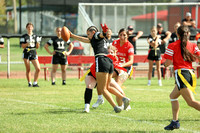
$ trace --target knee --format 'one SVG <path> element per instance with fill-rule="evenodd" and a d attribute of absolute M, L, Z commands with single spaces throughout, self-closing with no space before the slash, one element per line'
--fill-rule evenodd
<path fill-rule="evenodd" d="M 28 73 L 30 73 L 30 68 L 27 68 L 26 71 Z"/>
<path fill-rule="evenodd" d="M 40 68 L 36 68 L 36 72 L 38 73 L 42 70 Z"/>
<path fill-rule="evenodd" d="M 66 73 L 66 69 L 62 69 L 62 73 Z"/>

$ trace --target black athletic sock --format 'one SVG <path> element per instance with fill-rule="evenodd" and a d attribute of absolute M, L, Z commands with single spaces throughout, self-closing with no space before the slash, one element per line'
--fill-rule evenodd
<path fill-rule="evenodd" d="M 86 88 L 84 96 L 85 102 L 85 104 L 90 104 L 92 97 L 92 93 L 93 89 Z"/>

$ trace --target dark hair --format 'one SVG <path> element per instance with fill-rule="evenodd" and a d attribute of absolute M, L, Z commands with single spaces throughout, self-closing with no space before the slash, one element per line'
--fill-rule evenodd
<path fill-rule="evenodd" d="M 128 36 L 127 31 L 125 28 L 123 28 L 119 30 L 118 35 L 120 34 L 120 33 L 125 31 Z"/>
<path fill-rule="evenodd" d="M 94 26 L 91 26 L 86 30 L 91 32 L 92 31 L 98 32 L 98 29 Z"/>
<path fill-rule="evenodd" d="M 184 60 L 187 61 L 192 62 L 196 60 L 196 57 L 191 53 L 189 51 L 186 47 L 187 45 L 188 39 L 189 41 L 188 37 L 189 39 L 189 34 L 190 30 L 189 30 L 188 26 L 182 26 L 184 25 L 180 26 L 177 30 L 177 32 L 180 37 L 179 40 L 180 38 L 181 44 L 181 53 Z"/>
<path fill-rule="evenodd" d="M 26 29 L 29 25 L 32 25 L 32 27 L 34 27 L 33 24 L 30 22 L 29 21 L 26 25 Z"/>

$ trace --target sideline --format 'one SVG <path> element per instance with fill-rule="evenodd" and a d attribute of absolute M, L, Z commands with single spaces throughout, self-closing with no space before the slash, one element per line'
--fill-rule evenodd
<path fill-rule="evenodd" d="M 17 102 L 25 104 L 30 104 L 49 107 L 55 108 L 59 108 L 68 110 L 77 111 L 84 111 L 82 110 L 73 109 L 69 108 L 60 106 L 48 104 L 33 102 L 29 101 L 25 101 L 21 100 L 13 99 L 0 98 L 1 101 L 5 100 L 6 101 Z M 118 116 L 118 115 L 102 113 L 99 112 L 95 114 L 99 114 L 103 115 L 117 118 L 122 119 L 123 119 L 134 122 L 145 123 L 151 125 L 158 125 L 157 123 L 149 122 L 150 121 L 135 120 L 129 117 Z M 180 127 L 182 128 L 178 129 L 179 130 L 180 130 L 188 132 L 199 133 L 199 131 L 191 130 Z M 159 124 L 159 126 L 165 128 L 163 127 L 167 125 Z M 163 131 L 165 131 L 164 128 Z M 94 113 L 96 112 L 91 112 Z"/>

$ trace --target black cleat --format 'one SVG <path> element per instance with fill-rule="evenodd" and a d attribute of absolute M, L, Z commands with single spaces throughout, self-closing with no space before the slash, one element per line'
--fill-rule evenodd
<path fill-rule="evenodd" d="M 54 82 L 52 82 L 52 85 L 56 85 L 56 83 Z"/>
<path fill-rule="evenodd" d="M 63 79 L 62 85 L 66 85 L 66 81 L 64 80 Z"/>
<path fill-rule="evenodd" d="M 28 87 L 32 87 L 32 83 L 31 85 L 29 82 Z"/>
<path fill-rule="evenodd" d="M 173 122 L 175 121 L 171 121 L 171 123 L 163 129 L 167 130 L 171 130 L 178 129 L 180 128 L 180 124 L 178 120 L 177 121 Z"/>
<path fill-rule="evenodd" d="M 33 87 L 39 87 L 39 85 L 37 84 L 34 85 L 33 83 Z"/>

